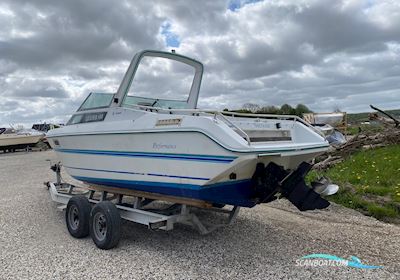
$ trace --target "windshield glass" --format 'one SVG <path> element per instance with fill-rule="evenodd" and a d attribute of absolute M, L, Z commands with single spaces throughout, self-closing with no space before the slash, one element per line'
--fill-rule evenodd
<path fill-rule="evenodd" d="M 187 108 L 187 102 L 194 77 L 195 70 L 192 66 L 173 60 L 165 58 L 145 56 L 141 60 L 136 71 L 134 78 L 131 83 L 131 85 L 122 105 L 135 105 L 150 106 L 166 108 Z"/>
<path fill-rule="evenodd" d="M 111 103 L 113 97 L 113 93 L 90 93 L 89 95 L 78 110 L 79 111 L 92 109 L 109 107 Z"/>

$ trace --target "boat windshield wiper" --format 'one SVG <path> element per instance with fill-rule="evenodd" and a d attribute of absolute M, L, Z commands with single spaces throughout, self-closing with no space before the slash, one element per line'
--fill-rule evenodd
<path fill-rule="evenodd" d="M 151 105 L 151 107 L 153 107 L 158 103 L 159 99 L 156 99 Z"/>

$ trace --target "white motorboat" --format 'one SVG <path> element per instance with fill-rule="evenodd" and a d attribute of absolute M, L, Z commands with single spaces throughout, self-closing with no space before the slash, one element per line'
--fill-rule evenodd
<path fill-rule="evenodd" d="M 23 149 L 37 144 L 40 140 L 44 138 L 45 134 L 35 131 L 21 130 L 17 130 L 13 128 L 0 128 L 0 150 L 7 151 L 5 150 L 13 151 L 16 149 Z"/>
<path fill-rule="evenodd" d="M 135 55 L 116 93 L 91 93 L 64 127 L 51 130 L 46 134 L 50 144 L 71 176 L 86 183 L 138 191 L 144 194 L 149 193 L 209 202 L 218 205 L 225 204 L 238 206 L 251 207 L 259 203 L 273 201 L 279 192 L 301 210 L 322 209 L 330 204 L 304 182 L 304 177 L 311 168 L 310 161 L 330 146 L 320 132 L 296 116 L 245 114 L 196 109 L 204 66 L 200 62 L 178 54 L 146 50 Z M 183 91 L 185 84 L 187 92 Z"/>
<path fill-rule="evenodd" d="M 328 124 L 310 124 L 314 127 L 322 132 L 325 136 L 328 135 L 329 135 L 334 132 L 335 128 L 332 126 Z"/>

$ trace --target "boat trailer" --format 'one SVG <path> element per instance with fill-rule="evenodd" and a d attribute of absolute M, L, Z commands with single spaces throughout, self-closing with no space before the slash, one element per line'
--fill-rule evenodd
<path fill-rule="evenodd" d="M 196 201 L 177 201 L 183 203 L 174 203 L 168 207 L 163 209 L 152 209 L 147 207 L 153 202 L 157 200 L 161 200 L 169 202 L 176 202 L 173 198 L 167 197 L 155 197 L 151 198 L 151 194 L 138 196 L 138 194 L 127 190 L 98 186 L 80 187 L 62 181 L 61 172 L 61 164 L 57 163 L 50 167 L 56 174 L 56 182 L 47 182 L 45 183 L 51 195 L 51 199 L 59 204 L 58 208 L 61 210 L 66 210 L 65 217 L 68 230 L 71 235 L 76 238 L 83 238 L 90 235 L 97 247 L 103 249 L 110 249 L 118 245 L 121 233 L 121 219 L 145 225 L 152 230 L 163 230 L 168 231 L 173 229 L 175 224 L 183 224 L 191 226 L 196 229 L 200 234 L 204 235 L 224 226 L 231 225 L 235 220 L 241 207 L 235 206 L 230 209 L 222 208 L 224 205 L 213 205 L 208 203 L 200 204 Z M 209 225 L 199 219 L 194 210 L 222 213 L 229 216 L 225 222 Z"/>

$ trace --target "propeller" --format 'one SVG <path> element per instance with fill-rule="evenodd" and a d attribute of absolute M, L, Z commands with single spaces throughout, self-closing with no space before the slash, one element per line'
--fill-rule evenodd
<path fill-rule="evenodd" d="M 339 186 L 335 184 L 332 184 L 330 180 L 324 177 L 322 177 L 317 181 L 311 182 L 311 186 L 313 190 L 323 196 L 327 196 L 332 195 L 338 192 L 339 188 Z"/>

